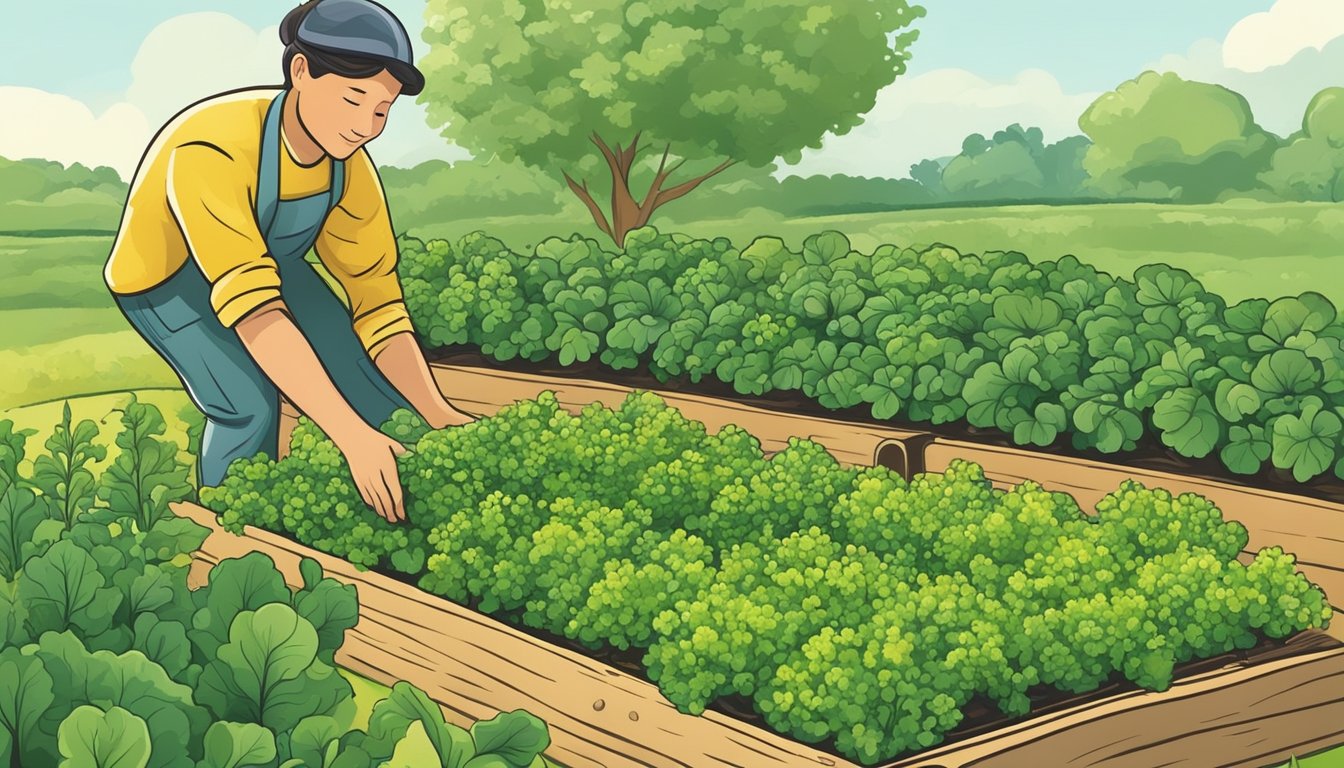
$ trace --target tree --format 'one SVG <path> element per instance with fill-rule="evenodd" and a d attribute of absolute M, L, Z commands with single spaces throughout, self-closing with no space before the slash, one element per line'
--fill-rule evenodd
<path fill-rule="evenodd" d="M 1043 135 L 1039 128 L 1024 130 L 1017 123 L 987 139 L 980 134 L 972 134 L 964 140 L 962 153 L 950 161 L 943 172 L 942 181 L 949 194 L 955 198 L 988 199 L 1040 196 L 1045 179 L 1037 166 L 1036 157 L 1043 148 Z"/>
<path fill-rule="evenodd" d="M 1086 137 L 1075 136 L 1047 146 L 1040 128 L 1013 124 L 987 138 L 980 134 L 973 134 L 964 139 L 962 152 L 951 160 L 942 171 L 940 181 L 950 199 L 973 200 L 1063 198 L 1077 195 L 1086 176 L 1081 167 L 1081 159 L 1088 143 Z"/>
<path fill-rule="evenodd" d="M 476 155 L 497 152 L 506 163 L 515 160 L 549 171 L 559 165 L 567 185 L 589 210 L 598 227 L 622 247 L 627 231 L 644 225 L 657 208 L 683 196 L 733 164 L 763 165 L 780 157 L 796 163 L 804 147 L 820 148 L 824 134 L 847 134 L 875 104 L 877 92 L 903 73 L 918 31 L 907 29 L 925 10 L 904 0 L 844 0 L 781 2 L 777 0 L 638 0 L 588 0 L 566 3 L 531 0 L 429 0 L 424 37 L 431 47 L 420 63 L 428 81 L 422 97 L 430 121 L 444 136 Z M 642 200 L 634 197 L 632 171 L 651 165 L 637 156 L 649 146 L 662 152 Z M 586 179 L 604 167 L 610 182 L 610 220 L 603 211 Z M 713 168 L 678 183 L 669 180 L 686 162 L 713 161 Z"/>
<path fill-rule="evenodd" d="M 1344 121 L 1344 88 L 1332 87 L 1319 92 L 1309 104 L 1304 115 L 1302 130 L 1289 138 L 1287 143 L 1274 153 L 1268 170 L 1259 177 L 1265 185 L 1286 200 L 1344 202 Z"/>
<path fill-rule="evenodd" d="M 1255 123 L 1246 98 L 1222 86 L 1185 80 L 1175 74 L 1147 71 L 1097 99 L 1080 117 L 1079 125 L 1092 142 L 1083 164 L 1099 190 L 1111 194 L 1133 193 L 1165 195 L 1179 202 L 1214 202 L 1226 191 L 1255 189 L 1258 175 L 1278 145 L 1278 139 Z"/>

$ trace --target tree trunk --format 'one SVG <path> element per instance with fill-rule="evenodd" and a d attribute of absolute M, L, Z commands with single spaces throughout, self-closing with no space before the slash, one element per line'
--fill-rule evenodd
<path fill-rule="evenodd" d="M 630 189 L 630 172 L 639 149 L 639 131 L 627 147 L 623 148 L 618 144 L 613 151 L 595 131 L 590 138 L 605 157 L 612 176 L 611 217 L 609 221 L 587 188 L 587 182 L 576 182 L 566 171 L 563 175 L 568 185 L 590 211 L 597 226 L 612 239 L 619 248 L 624 248 L 625 237 L 630 231 L 646 225 L 656 208 L 687 194 L 706 180 L 721 172 L 736 162 L 729 158 L 710 171 L 698 177 L 665 189 L 664 185 L 668 177 L 683 164 L 684 159 L 669 168 L 665 165 L 671 145 L 666 146 L 656 174 L 642 202 L 637 202 Z"/>

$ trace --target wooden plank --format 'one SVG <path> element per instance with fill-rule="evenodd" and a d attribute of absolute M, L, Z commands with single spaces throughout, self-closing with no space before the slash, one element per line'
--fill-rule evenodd
<path fill-rule="evenodd" d="M 1178 682 L 1165 692 L 1135 691 L 1027 721 L 953 745 L 932 749 L 912 758 L 890 764 L 889 768 L 1019 768 L 1023 766 L 1067 766 L 1071 768 L 1153 768 L 1157 766 L 1256 768 L 1286 762 L 1291 754 L 1302 755 L 1339 743 L 1344 735 L 1344 647 L 1334 647 L 1297 656 L 1247 666 L 1235 665 Z"/>
<path fill-rule="evenodd" d="M 249 525 L 243 537 L 220 530 L 211 511 L 189 503 L 177 503 L 174 511 L 212 529 L 192 566 L 191 586 L 202 584 L 211 565 L 258 550 L 271 557 L 293 587 L 302 583 L 297 564 L 303 556 L 315 558 L 329 575 L 356 586 L 361 617 L 335 658 L 339 664 L 387 685 L 404 678 L 421 687 L 459 726 L 515 708 L 526 709 L 549 722 L 553 743 L 547 754 L 571 766 L 827 766 L 855 768 L 851 763 L 712 711 L 698 717 L 678 713 L 653 685 L 381 574 L 359 571 L 346 562 Z M 890 764 L 892 768 L 1003 768 L 1028 765 L 1098 766 L 1128 768 L 1173 765 L 1262 766 L 1338 742 L 1344 728 L 1344 646 L 1318 633 L 1304 633 L 1289 641 L 1291 656 L 1253 664 L 1237 663 L 1182 679 L 1165 692 L 1132 691 L 1040 716 Z"/>
<path fill-rule="evenodd" d="M 1006 488 L 1031 478 L 1047 489 L 1071 494 L 1085 511 L 1093 512 L 1098 501 L 1118 488 L 1122 481 L 1130 477 L 1150 488 L 1163 488 L 1175 494 L 1191 492 L 1204 496 L 1217 505 L 1227 519 L 1240 522 L 1248 529 L 1248 554 L 1269 546 L 1279 546 L 1296 557 L 1301 571 L 1324 589 L 1336 613 L 1329 632 L 1344 641 L 1344 575 L 1344 506 L 1326 501 L 1143 468 L 1118 466 L 1088 460 L 938 438 L 924 446 L 924 464 L 927 472 L 943 472 L 955 457 L 979 463 L 996 487 Z"/>
<path fill-rule="evenodd" d="M 384 684 L 407 680 L 424 689 L 429 697 L 446 707 L 445 716 L 460 726 L 519 707 L 548 722 L 553 743 L 546 753 L 572 768 L 635 768 L 644 766 L 690 768 L 713 765 L 789 768 L 796 767 L 858 768 L 855 764 L 712 711 L 698 717 L 678 712 L 654 685 L 569 650 L 551 645 L 484 615 L 381 574 L 359 571 L 346 562 L 249 525 L 241 537 L 218 528 L 213 512 L 191 503 L 176 503 L 173 511 L 212 529 L 193 563 L 189 585 L 200 586 L 215 562 L 257 551 L 270 556 L 291 586 L 302 586 L 299 563 L 303 556 L 315 558 L 328 575 L 357 587 L 361 616 L 335 657 L 338 664 Z"/>
<path fill-rule="evenodd" d="M 784 413 L 722 399 L 670 390 L 650 389 L 691 419 L 703 422 L 711 434 L 728 424 L 734 424 L 758 438 L 766 455 L 786 448 L 790 437 L 809 438 L 821 444 L 842 464 L 853 466 L 872 466 L 878 446 L 885 441 L 923 437 L 921 432 L 885 428 L 869 424 Z M 596 380 L 572 379 L 431 362 L 431 371 L 448 400 L 466 411 L 488 415 L 513 402 L 534 398 L 545 389 L 554 391 L 559 402 L 574 414 L 590 402 L 599 401 L 612 408 L 617 408 L 633 388 Z"/>

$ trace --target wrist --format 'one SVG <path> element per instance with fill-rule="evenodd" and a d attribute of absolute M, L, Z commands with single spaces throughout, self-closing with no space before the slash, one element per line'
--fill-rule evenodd
<path fill-rule="evenodd" d="M 347 448 L 361 443 L 367 440 L 375 430 L 358 417 L 354 415 L 351 420 L 342 423 L 327 431 L 328 435 L 335 444 L 344 451 Z"/>
<path fill-rule="evenodd" d="M 454 407 L 447 400 L 442 399 L 431 405 L 422 413 L 422 417 L 431 428 L 440 429 L 450 426 L 463 424 L 473 420 L 472 416 Z"/>

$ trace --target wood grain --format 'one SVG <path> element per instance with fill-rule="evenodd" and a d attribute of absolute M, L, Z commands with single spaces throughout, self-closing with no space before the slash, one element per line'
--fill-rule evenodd
<path fill-rule="evenodd" d="M 1135 691 L 1024 722 L 957 744 L 927 751 L 914 758 L 891 763 L 889 768 L 1019 768 L 1025 766 L 1056 766 L 1072 768 L 1153 768 L 1157 766 L 1184 766 L 1188 768 L 1262 768 L 1339 743 L 1344 737 L 1344 647 L 1337 646 L 1251 666 L 1235 665 L 1180 681 L 1164 692 Z"/>
<path fill-rule="evenodd" d="M 445 716 L 462 727 L 500 712 L 523 708 L 547 722 L 553 743 L 545 753 L 572 768 L 635 768 L 643 766 L 690 768 L 705 766 L 858 768 L 852 763 L 712 711 L 698 717 L 676 711 L 654 685 L 574 652 L 551 645 L 489 617 L 380 574 L 357 569 L 349 563 L 248 525 L 242 537 L 220 529 L 212 511 L 190 503 L 177 503 L 173 511 L 213 530 L 193 561 L 189 583 L 193 588 L 204 584 L 210 568 L 219 561 L 257 551 L 270 556 L 291 586 L 301 586 L 300 559 L 308 556 L 319 562 L 327 575 L 356 586 L 361 616 L 335 657 L 338 664 L 388 686 L 401 679 L 412 682 L 445 707 Z"/>

